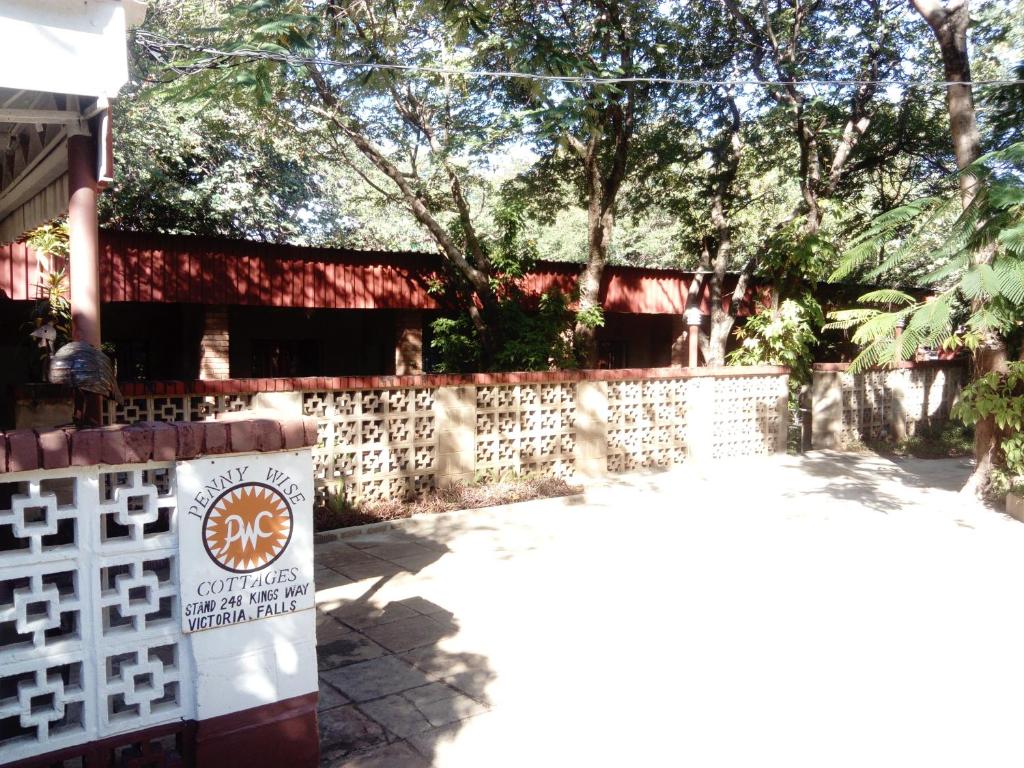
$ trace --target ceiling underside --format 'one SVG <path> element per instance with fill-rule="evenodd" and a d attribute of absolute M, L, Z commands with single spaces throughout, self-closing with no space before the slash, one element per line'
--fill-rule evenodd
<path fill-rule="evenodd" d="M 78 98 L 57 94 L 0 88 L 0 243 L 17 239 L 25 232 L 63 213 L 67 204 L 67 136 L 81 129 L 82 121 Z M 95 99 L 88 99 L 88 108 L 95 103 Z"/>

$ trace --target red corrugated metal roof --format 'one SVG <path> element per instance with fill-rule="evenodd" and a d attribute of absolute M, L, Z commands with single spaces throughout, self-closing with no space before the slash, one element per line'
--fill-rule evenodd
<path fill-rule="evenodd" d="M 437 309 L 439 304 L 426 288 L 441 266 L 438 256 L 423 253 L 359 251 L 288 246 L 214 238 L 103 231 L 100 238 L 101 301 L 106 302 L 151 302 L 250 305 L 314 308 L 391 309 Z M 602 282 L 602 300 L 605 311 L 644 314 L 681 314 L 684 310 L 692 272 L 609 266 Z M 24 244 L 0 245 L 0 297 L 18 300 L 35 299 L 38 274 L 35 255 Z M 538 295 L 555 287 L 571 292 L 575 285 L 580 265 L 542 261 L 520 284 L 526 293 Z"/>

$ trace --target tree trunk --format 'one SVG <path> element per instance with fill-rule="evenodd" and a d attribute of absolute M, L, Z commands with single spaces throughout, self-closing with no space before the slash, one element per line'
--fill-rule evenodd
<path fill-rule="evenodd" d="M 953 146 L 958 168 L 962 170 L 980 158 L 980 140 L 973 97 L 967 38 L 969 22 L 969 0 L 952 0 L 944 4 L 936 0 L 912 0 L 913 5 L 932 29 L 939 46 L 947 85 L 946 100 Z M 964 494 L 979 496 L 985 492 L 997 447 L 997 432 L 993 417 L 978 421 L 975 430 L 975 470 L 962 490 Z M 1005 341 L 991 332 L 975 352 L 972 369 L 974 379 L 1005 367 L 1006 359 Z M 978 193 L 977 180 L 969 174 L 962 174 L 959 181 L 962 204 L 965 209 Z M 990 263 L 994 254 L 992 249 L 983 249 L 975 258 L 975 263 Z M 977 299 L 971 310 L 976 312 L 981 308 Z"/>
<path fill-rule="evenodd" d="M 715 181 L 711 197 L 710 218 L 715 230 L 714 258 L 711 264 L 710 303 L 710 332 L 704 352 L 706 365 L 710 367 L 724 366 L 728 340 L 734 324 L 738 304 L 734 301 L 727 311 L 723 306 L 724 284 L 732 250 L 732 230 L 729 215 L 729 205 L 732 195 L 732 188 L 738 172 L 742 149 L 740 112 L 734 97 L 730 95 L 728 106 L 731 120 L 730 125 L 723 134 L 716 151 L 716 162 L 721 169 Z M 710 259 L 710 246 L 706 244 L 704 250 Z"/>
<path fill-rule="evenodd" d="M 601 210 L 600 195 L 596 193 L 588 206 L 588 257 L 587 262 L 579 277 L 579 309 L 583 312 L 601 307 L 600 292 L 602 276 L 607 262 L 608 248 L 612 238 L 614 226 L 614 213 L 610 210 Z M 574 330 L 583 358 L 584 367 L 593 368 L 598 365 L 598 353 L 596 333 L 596 327 L 586 322 L 578 322 Z"/>

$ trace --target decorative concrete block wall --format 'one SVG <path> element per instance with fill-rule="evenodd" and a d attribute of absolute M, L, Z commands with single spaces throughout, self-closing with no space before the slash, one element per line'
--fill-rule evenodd
<path fill-rule="evenodd" d="M 437 444 L 435 389 L 431 388 L 336 390 L 325 390 L 302 393 L 301 407 L 304 415 L 315 418 L 318 426 L 318 441 L 314 450 L 315 478 L 319 487 L 340 489 L 343 483 L 348 497 L 370 500 L 383 500 L 420 492 L 435 487 Z"/>
<path fill-rule="evenodd" d="M 316 419 L 319 440 L 314 448 L 315 480 L 320 500 L 342 493 L 349 501 L 368 502 L 408 498 L 425 490 L 487 476 L 530 475 L 570 478 L 669 466 L 688 460 L 709 460 L 784 452 L 787 424 L 787 373 L 784 368 L 686 369 L 676 368 L 495 374 L 238 380 L 219 382 L 174 382 L 125 385 L 126 401 L 121 407 L 108 406 L 109 421 L 132 420 L 133 416 L 207 419 L 249 406 L 273 408 L 285 415 L 301 414 Z"/>
<path fill-rule="evenodd" d="M 223 454 L 278 454 L 304 449 L 316 439 L 312 422 L 260 420 L 256 421 L 162 424 L 88 430 L 14 431 L 0 434 L 0 765 L 35 757 L 43 764 L 76 765 L 117 764 L 139 748 L 138 757 L 163 751 L 168 761 L 159 764 L 215 765 L 202 755 L 239 740 L 229 725 L 209 725 L 239 710 L 271 706 L 285 721 L 313 723 L 312 745 L 304 751 L 293 745 L 296 764 L 316 765 L 315 714 L 316 678 L 314 612 L 307 610 L 226 629 L 183 635 L 179 532 L 184 514 L 176 498 L 179 468 Z M 286 664 L 273 661 L 284 637 L 290 644 Z M 246 667 L 249 659 L 259 657 L 261 667 Z M 42 756 L 62 751 L 50 761 Z M 278 765 L 274 760 L 250 765 Z M 171 751 L 184 761 L 175 764 Z"/>
<path fill-rule="evenodd" d="M 847 364 L 819 364 L 815 366 L 811 388 L 812 410 L 812 444 L 814 448 L 829 448 L 840 449 L 858 442 L 891 439 L 900 440 L 914 434 L 922 426 L 946 421 L 966 378 L 966 368 L 962 361 L 906 363 L 895 369 L 870 371 L 858 374 L 849 373 Z"/>

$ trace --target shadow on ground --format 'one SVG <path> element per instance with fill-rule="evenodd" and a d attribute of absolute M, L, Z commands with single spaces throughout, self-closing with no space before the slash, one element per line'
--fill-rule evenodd
<path fill-rule="evenodd" d="M 846 454 L 835 452 L 813 452 L 801 457 L 799 467 L 810 477 L 825 480 L 825 485 L 819 489 L 804 491 L 820 496 L 857 502 L 877 512 L 887 513 L 906 506 L 907 498 L 899 492 L 904 488 L 953 492 L 963 487 L 974 468 L 971 459 L 919 459 L 882 457 L 871 454 Z"/>
<path fill-rule="evenodd" d="M 432 764 L 439 740 L 451 738 L 465 719 L 485 713 L 490 706 L 485 690 L 494 677 L 486 656 L 470 653 L 450 653 L 441 648 L 442 641 L 459 633 L 458 618 L 449 611 L 419 596 L 384 603 L 377 596 L 385 585 L 403 575 L 416 574 L 443 558 L 449 549 L 436 537 L 393 531 L 377 535 L 369 534 L 317 547 L 316 556 L 318 666 L 320 678 L 319 718 L 322 766 L 332 768 L 366 768 L 381 766 L 424 767 Z"/>
<path fill-rule="evenodd" d="M 972 459 L 927 459 L 884 457 L 871 453 L 847 453 L 835 451 L 815 451 L 797 456 L 780 455 L 767 462 L 763 456 L 715 462 L 704 467 L 689 465 L 666 468 L 656 468 L 609 476 L 602 484 L 611 490 L 661 493 L 674 477 L 683 477 L 682 488 L 694 483 L 728 484 L 740 476 L 765 491 L 775 492 L 784 497 L 819 497 L 824 501 L 832 500 L 855 503 L 873 511 L 886 514 L 908 506 L 907 490 L 956 492 L 965 484 L 973 469 Z M 571 497 L 575 503 L 588 504 L 585 496 Z M 789 471 L 775 471 L 782 465 Z M 792 481 L 802 479 L 795 487 Z"/>

